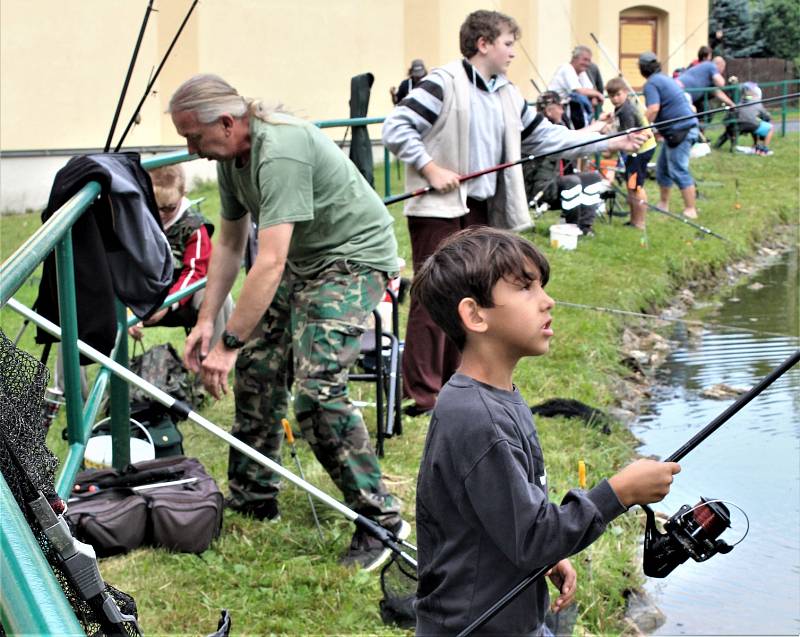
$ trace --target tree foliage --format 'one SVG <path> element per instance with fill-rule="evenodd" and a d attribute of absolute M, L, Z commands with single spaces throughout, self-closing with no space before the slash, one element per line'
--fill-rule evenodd
<path fill-rule="evenodd" d="M 709 23 L 710 40 L 714 43 L 714 35 L 718 30 L 723 32 L 723 41 L 715 47 L 714 53 L 728 57 L 776 57 L 786 59 L 796 59 L 800 54 L 800 2 L 796 0 L 759 0 L 756 4 L 749 0 L 710 0 Z"/>
<path fill-rule="evenodd" d="M 787 59 L 797 59 L 800 55 L 800 3 L 796 0 L 766 0 L 762 9 L 757 17 L 757 30 L 764 43 L 763 56 Z"/>

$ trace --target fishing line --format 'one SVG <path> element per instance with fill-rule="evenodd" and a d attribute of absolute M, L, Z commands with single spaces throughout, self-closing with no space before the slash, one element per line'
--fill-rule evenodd
<path fill-rule="evenodd" d="M 638 203 L 643 204 L 649 209 L 668 217 L 672 218 L 692 227 L 703 233 L 717 238 L 727 242 L 731 242 L 729 239 L 697 223 L 682 215 L 679 215 L 660 208 L 644 199 L 634 198 Z M 628 199 L 628 193 L 623 191 L 612 182 L 610 187 L 618 194 Z"/>
<path fill-rule="evenodd" d="M 757 335 L 761 335 L 795 339 L 800 337 L 768 331 L 756 330 L 748 328 L 717 323 L 671 317 L 605 307 L 588 305 L 557 300 L 557 304 L 562 306 L 580 309 L 586 309 L 635 317 L 647 318 L 653 320 L 660 320 L 672 322 L 676 322 L 699 327 L 706 329 L 715 329 L 749 333 Z"/>
<path fill-rule="evenodd" d="M 726 105 L 722 107 L 658 122 L 643 126 L 632 128 L 608 135 L 590 139 L 552 151 L 538 155 L 529 155 L 514 161 L 507 162 L 468 174 L 459 176 L 459 182 L 467 181 L 486 174 L 499 171 L 537 159 L 540 159 L 554 155 L 559 155 L 571 150 L 599 143 L 623 136 L 660 127 L 666 127 L 673 124 L 697 118 L 704 115 L 735 110 L 744 106 L 798 98 L 800 92 L 730 106 Z M 422 188 L 382 199 L 385 205 L 390 205 L 407 199 L 426 194 L 435 189 L 429 185 Z M 706 229 L 702 231 L 712 234 L 710 230 Z M 675 217 L 682 221 L 687 222 L 679 217 Z M 663 210 L 664 214 L 671 214 Z"/>
<path fill-rule="evenodd" d="M 128 133 L 136 121 L 142 107 L 148 96 L 170 54 L 182 32 L 199 0 L 193 0 L 191 5 L 160 63 L 147 86 L 142 97 L 122 134 L 114 151 L 118 153 Z"/>

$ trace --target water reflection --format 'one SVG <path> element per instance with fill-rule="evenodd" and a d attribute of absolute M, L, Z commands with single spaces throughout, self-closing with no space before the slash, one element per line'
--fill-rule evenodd
<path fill-rule="evenodd" d="M 666 502 L 653 507 L 671 516 L 682 504 L 694 505 L 701 496 L 731 501 L 745 510 L 750 519 L 749 536 L 728 555 L 719 555 L 704 563 L 686 562 L 664 580 L 649 579 L 646 586 L 668 618 L 658 635 L 703 634 L 797 634 L 800 630 L 800 401 L 800 368 L 796 366 L 737 414 L 681 461 L 682 469 Z M 788 335 L 784 337 L 731 330 L 693 333 L 678 323 L 671 337 L 680 344 L 660 373 L 661 386 L 655 393 L 652 413 L 641 417 L 632 430 L 644 442 L 641 453 L 665 456 L 673 452 L 734 401 L 704 398 L 700 390 L 718 383 L 739 387 L 752 386 L 800 347 L 800 271 L 796 249 L 746 283 L 730 291 L 722 305 L 691 317 L 747 329 Z M 735 541 L 745 530 L 744 516 L 731 508 L 733 528 L 722 535 L 729 542 Z"/>

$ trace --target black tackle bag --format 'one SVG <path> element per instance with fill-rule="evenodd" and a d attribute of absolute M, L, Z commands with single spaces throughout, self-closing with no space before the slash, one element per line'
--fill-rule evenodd
<path fill-rule="evenodd" d="M 221 532 L 223 496 L 214 480 L 197 459 L 175 456 L 131 464 L 123 473 L 110 469 L 90 469 L 79 473 L 69 501 L 66 516 L 76 538 L 93 546 L 98 556 L 103 557 L 126 552 L 144 545 L 160 547 L 179 552 L 202 553 Z"/>

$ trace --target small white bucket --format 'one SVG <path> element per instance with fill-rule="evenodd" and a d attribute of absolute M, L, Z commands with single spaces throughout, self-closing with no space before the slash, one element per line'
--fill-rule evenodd
<path fill-rule="evenodd" d="M 567 250 L 576 250 L 578 236 L 583 235 L 577 224 L 557 224 L 550 226 L 550 245 L 554 248 L 559 248 Z"/>
<path fill-rule="evenodd" d="M 84 453 L 84 465 L 88 468 L 94 468 L 99 469 L 112 467 L 112 435 L 98 435 L 89 438 Z M 155 456 L 155 446 L 148 430 L 138 421 L 131 418 L 130 422 L 141 429 L 148 440 L 143 440 L 134 437 L 130 437 L 130 462 L 135 463 L 148 460 L 153 460 Z M 108 422 L 109 418 L 100 421 L 93 426 L 93 431 Z"/>

